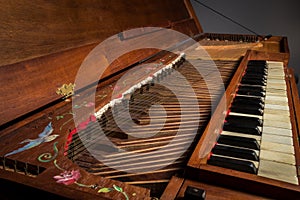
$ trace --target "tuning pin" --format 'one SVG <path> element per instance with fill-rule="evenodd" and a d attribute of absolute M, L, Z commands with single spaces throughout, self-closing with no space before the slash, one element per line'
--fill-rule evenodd
<path fill-rule="evenodd" d="M 2 165 L 4 170 L 6 170 L 6 158 L 4 156 L 2 159 Z"/>
<path fill-rule="evenodd" d="M 28 163 L 25 163 L 24 170 L 25 175 L 28 175 L 28 170 L 27 172 L 28 168 Z"/>
<path fill-rule="evenodd" d="M 150 84 L 146 84 L 146 91 L 149 91 L 150 87 Z"/>
<path fill-rule="evenodd" d="M 134 95 L 132 93 L 130 97 L 130 102 L 133 102 L 134 100 Z"/>
<path fill-rule="evenodd" d="M 40 169 L 38 165 L 36 171 L 37 175 L 41 174 L 40 173 Z"/>
<path fill-rule="evenodd" d="M 13 164 L 14 170 L 14 172 L 17 172 L 17 161 L 15 159 Z"/>

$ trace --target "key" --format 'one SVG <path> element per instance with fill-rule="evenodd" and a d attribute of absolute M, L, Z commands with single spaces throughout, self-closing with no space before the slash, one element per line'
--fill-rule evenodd
<path fill-rule="evenodd" d="M 244 95 L 256 96 L 265 97 L 265 92 L 254 91 L 248 90 L 239 90 L 238 89 L 237 94 Z"/>
<path fill-rule="evenodd" d="M 259 65 L 266 66 L 267 65 L 267 61 L 265 60 L 249 60 L 247 65 L 249 66 L 250 65 Z"/>
<path fill-rule="evenodd" d="M 227 116 L 225 120 L 229 123 L 234 124 L 241 124 L 246 126 L 247 127 L 251 126 L 252 127 L 261 126 L 262 124 L 262 120 L 258 119 L 260 118 L 253 117 L 239 116 L 230 115 L 228 116 Z"/>
<path fill-rule="evenodd" d="M 215 154 L 227 156 L 236 158 L 240 158 L 249 160 L 258 161 L 258 156 L 255 151 L 254 151 L 250 149 L 243 149 L 235 147 L 219 145 L 217 145 L 212 149 L 212 153 Z"/>
<path fill-rule="evenodd" d="M 265 92 L 265 88 L 262 86 L 256 86 L 244 85 L 240 85 L 238 89 L 239 90 L 255 91 L 261 92 Z"/>
<path fill-rule="evenodd" d="M 258 143 L 256 139 L 252 138 L 248 138 L 236 136 L 223 135 L 221 134 L 218 139 L 217 142 L 221 144 L 224 144 L 234 146 L 247 148 L 251 149 L 258 150 L 260 149 L 260 145 Z"/>
<path fill-rule="evenodd" d="M 267 76 L 265 74 L 261 73 L 262 74 L 258 73 L 259 74 L 255 73 L 247 72 L 247 73 L 243 75 L 242 79 L 247 79 L 256 80 L 260 80 L 267 81 Z"/>
<path fill-rule="evenodd" d="M 264 99 L 262 97 L 248 96 L 237 95 L 237 97 L 236 95 L 233 101 L 237 101 L 241 100 L 249 102 L 257 102 L 263 104 L 264 104 Z"/>
<path fill-rule="evenodd" d="M 243 84 L 257 85 L 264 86 L 266 85 L 266 82 L 261 80 L 248 80 L 242 79 L 241 82 Z"/>
<path fill-rule="evenodd" d="M 262 116 L 263 114 L 263 110 L 258 106 L 246 105 L 243 107 L 238 106 L 234 105 L 231 105 L 230 109 L 232 112 L 241 113 L 256 115 L 258 115 Z"/>
<path fill-rule="evenodd" d="M 261 109 L 265 108 L 264 107 L 264 104 L 259 101 L 245 100 L 233 100 L 232 105 L 233 106 L 239 106 L 243 107 L 245 105 L 257 106 L 258 107 Z"/>
<path fill-rule="evenodd" d="M 257 135 L 261 135 L 261 132 L 257 126 L 253 127 L 247 127 L 246 128 L 247 124 L 238 124 L 240 125 L 235 124 L 231 124 L 227 122 L 225 122 L 223 126 L 223 130 L 228 131 L 236 132 L 241 133 Z"/>
<path fill-rule="evenodd" d="M 257 169 L 254 164 L 251 161 L 239 160 L 228 158 L 221 157 L 213 155 L 212 155 L 207 162 L 208 164 L 217 166 L 231 169 L 249 173 L 255 174 L 257 173 Z"/>

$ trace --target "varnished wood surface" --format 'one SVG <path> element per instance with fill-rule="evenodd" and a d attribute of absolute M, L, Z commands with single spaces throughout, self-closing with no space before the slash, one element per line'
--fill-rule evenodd
<path fill-rule="evenodd" d="M 40 0 L 35 2 L 15 1 L 5 2 L 0 8 L 0 18 L 3 22 L 0 26 L 0 40 L 2 50 L 0 54 L 0 79 L 5 87 L 1 87 L 0 123 L 1 127 L 0 137 L 1 141 L 0 148 L 1 157 L 7 153 L 22 146 L 21 141 L 35 138 L 49 122 L 53 121 L 54 133 L 59 135 L 57 140 L 59 152 L 57 159 L 59 166 L 67 170 L 79 169 L 82 175 L 79 181 L 85 184 L 97 184 L 101 187 L 111 188 L 115 185 L 121 187 L 131 199 L 150 199 L 150 189 L 133 186 L 127 183 L 106 178 L 88 172 L 63 155 L 68 135 L 75 127 L 73 120 L 71 102 L 63 101 L 54 91 L 64 83 L 73 83 L 78 69 L 86 56 L 97 44 L 114 34 L 136 27 L 155 26 L 174 29 L 191 36 L 197 35 L 202 29 L 188 0 L 142 1 L 135 0 L 130 2 L 118 0 L 108 2 L 91 0 L 79 2 L 64 0 L 58 3 Z M 53 150 L 54 141 L 29 150 L 9 157 L 10 167 L 5 169 L 5 164 L 1 169 L 1 178 L 13 181 L 70 198 L 74 198 L 74 194 L 86 199 L 104 198 L 113 199 L 124 199 L 124 195 L 115 191 L 106 193 L 100 193 L 90 188 L 80 187 L 74 184 L 66 186 L 55 183 L 53 177 L 62 172 L 51 163 L 41 163 L 37 159 L 41 154 Z M 226 60 L 237 62 L 245 55 L 248 48 L 258 50 L 252 56 L 259 59 L 262 54 L 271 57 L 275 56 L 279 60 L 285 59 L 287 63 L 288 55 L 284 53 L 287 48 L 280 37 L 274 37 L 267 41 L 259 43 L 253 43 L 256 36 L 230 35 L 215 34 L 216 39 L 212 42 L 216 47 L 206 47 L 216 61 Z M 109 101 L 114 84 L 122 74 L 123 70 L 158 52 L 158 48 L 139 51 L 134 51 L 124 55 L 113 62 L 104 73 L 103 80 L 99 82 L 96 99 L 96 105 L 97 109 Z M 13 161 L 40 166 L 46 170 L 34 178 L 14 169 Z M 133 141 L 131 137 L 128 141 L 114 140 L 123 148 L 142 150 L 144 141 Z M 142 185 L 147 182 L 142 177 L 132 183 Z M 81 87 L 91 84 L 88 80 L 96 74 L 90 74 L 91 77 L 86 77 L 86 81 Z M 164 179 L 150 182 L 161 182 L 165 184 L 170 180 Z M 229 46 L 233 43 L 237 43 L 240 39 L 248 42 Z M 163 57 L 157 57 L 155 61 L 160 62 Z M 151 42 L 157 38 L 153 38 L 143 42 Z M 117 42 L 121 42 L 123 38 L 117 37 Z M 111 49 L 107 46 L 108 50 L 115 51 L 119 48 Z M 132 80 L 131 84 L 135 84 L 136 80 Z M 220 45 L 226 46 L 220 50 Z M 179 180 L 176 189 L 181 184 Z M 231 94 L 226 94 L 228 99 Z M 161 141 L 159 145 L 165 145 Z"/>
<path fill-rule="evenodd" d="M 1 102 L 0 107 L 0 154 L 2 161 L 0 168 L 1 179 L 5 179 L 69 198 L 92 199 L 126 199 L 123 194 L 115 191 L 104 193 L 99 193 L 93 189 L 79 186 L 75 184 L 67 186 L 56 183 L 53 177 L 61 172 L 52 162 L 44 163 L 36 159 L 43 153 L 52 151 L 54 142 L 50 142 L 7 158 L 7 166 L 3 163 L 5 154 L 22 146 L 21 141 L 35 138 L 51 120 L 54 127 L 54 133 L 59 135 L 57 140 L 59 152 L 57 157 L 58 165 L 66 170 L 79 169 L 82 176 L 78 182 L 85 184 L 97 184 L 101 187 L 111 188 L 115 185 L 120 186 L 130 199 L 150 199 L 150 190 L 143 187 L 130 186 L 129 181 L 117 181 L 112 178 L 129 176 L 120 174 L 108 176 L 112 179 L 89 173 L 64 155 L 64 149 L 69 134 L 75 127 L 73 120 L 72 103 L 61 99 L 56 93 L 56 89 L 64 84 L 74 83 L 77 72 L 83 60 L 96 45 L 113 35 L 129 29 L 150 26 L 174 29 L 192 37 L 202 32 L 202 28 L 193 10 L 189 0 L 168 0 L 162 1 L 138 0 L 128 1 L 118 0 L 108 1 L 102 0 L 72 1 L 68 0 L 56 1 L 37 0 L 32 2 L 14 0 L 7 2 L 1 1 L 0 12 L 0 42 L 1 46 L 0 57 Z M 205 188 L 208 192 L 208 198 L 220 199 L 220 193 L 224 196 L 232 198 L 240 197 L 244 199 L 257 197 L 242 192 L 220 187 L 214 184 L 227 184 L 233 188 L 242 184 L 248 188 L 253 187 L 262 193 L 265 191 L 273 193 L 274 197 L 286 194 L 298 195 L 298 188 L 286 184 L 246 175 L 231 170 L 205 166 L 198 169 L 206 160 L 193 157 L 184 175 L 210 182 L 216 186 L 177 178 L 173 178 L 161 199 L 169 199 L 182 198 L 186 185 L 192 185 Z M 258 41 L 257 36 L 247 35 L 215 34 L 205 34 L 201 36 L 204 47 L 213 59 L 219 62 L 228 61 L 241 62 L 241 66 L 236 73 L 240 74 L 246 63 L 247 59 L 267 59 L 283 61 L 287 67 L 289 56 L 287 38 L 275 36 L 266 41 Z M 158 48 L 139 51 L 133 51 L 121 56 L 106 69 L 97 89 L 97 95 L 95 100 L 97 109 L 109 102 L 112 88 L 119 77 L 121 77 L 124 69 L 128 69 L 144 59 L 160 51 Z M 167 136 L 161 141 L 154 137 L 153 144 L 146 139 L 137 141 L 129 137 L 126 141 L 116 138 L 112 140 L 122 148 L 136 151 L 147 150 L 144 146 L 151 147 L 156 144 L 163 146 L 167 143 L 170 132 L 164 130 Z M 294 143 L 299 144 L 297 138 L 299 131 L 299 101 L 295 99 L 296 93 L 289 93 L 294 102 L 296 109 L 292 123 L 294 131 Z M 232 80 L 232 84 L 224 96 L 224 106 L 228 106 L 240 77 L 236 74 Z M 25 175 L 23 166 L 27 164 L 38 166 L 45 170 L 37 176 Z M 170 101 L 165 103 L 169 111 L 175 115 L 169 121 L 172 128 L 178 126 L 176 114 L 176 101 Z M 84 87 L 92 83 L 89 79 L 95 80 L 95 73 L 88 76 L 80 88 Z M 202 138 L 206 145 L 213 144 L 217 135 L 216 131 L 211 137 L 209 141 Z M 207 130 L 221 129 L 220 124 L 210 123 Z M 147 185 L 142 176 L 132 184 Z M 220 114 L 212 119 L 216 121 L 223 121 L 224 115 Z M 138 123 L 146 124 L 149 119 L 143 116 Z M 151 181 L 166 184 L 169 180 L 163 179 Z M 123 38 L 119 36 L 115 38 L 120 42 L 124 39 L 128 40 L 127 35 Z M 291 77 L 291 91 L 296 88 Z M 164 57 L 157 56 L 155 61 L 160 62 Z M 298 150 L 296 164 L 299 165 L 299 145 Z M 119 48 L 111 49 L 107 46 L 107 51 L 117 51 Z M 207 121 L 201 121 L 199 128 L 204 126 Z M 207 111 L 206 104 L 198 105 Z M 201 90 L 203 85 L 198 85 L 195 90 Z M 177 170 L 177 166 L 170 169 L 172 173 Z M 131 80 L 129 84 L 134 84 L 139 80 Z M 75 106 L 85 109 L 85 104 Z M 15 170 L 16 162 L 21 168 Z M 153 42 L 155 38 L 143 42 Z M 197 54 L 193 59 L 201 59 Z M 87 94 L 93 89 L 87 88 Z M 161 119 L 157 118 L 155 122 L 159 123 Z M 224 111 L 222 106 L 217 111 Z M 193 119 L 189 112 L 188 119 Z M 135 109 L 141 109 L 144 104 Z M 78 164 L 87 164 L 80 161 Z M 91 158 L 83 156 L 87 160 Z M 213 182 L 219 178 L 219 182 Z M 227 180 L 229 174 L 231 178 Z M 202 39 L 206 37 L 207 41 Z"/>
<path fill-rule="evenodd" d="M 260 196 L 255 195 L 250 193 L 247 193 L 236 190 L 231 189 L 224 187 L 220 187 L 213 184 L 208 184 L 203 182 L 199 182 L 191 180 L 181 178 L 173 177 L 166 189 L 164 194 L 162 195 L 161 200 L 165 200 L 174 199 L 180 200 L 184 199 L 184 194 L 187 187 L 188 186 L 194 187 L 195 188 L 204 190 L 206 195 L 204 199 L 211 200 L 229 200 L 227 199 L 235 200 L 240 199 L 247 200 L 256 199 L 254 200 L 264 199 L 268 199 L 268 198 Z"/>
<path fill-rule="evenodd" d="M 290 119 L 292 119 L 293 139 L 294 146 L 295 152 L 296 164 L 297 168 L 296 168 L 298 176 L 298 181 L 300 181 L 300 144 L 299 140 L 300 132 L 300 104 L 298 96 L 298 92 L 295 80 L 294 72 L 293 69 L 289 68 L 286 70 L 287 75 L 286 79 L 288 80 L 288 85 L 287 83 L 289 93 L 288 94 L 290 99 L 290 106 L 294 108 L 290 111 L 292 116 L 294 116 Z"/>
<path fill-rule="evenodd" d="M 194 12 L 187 9 L 193 9 L 187 1 L 180 0 L 172 1 L 139 1 L 135 0 L 128 2 L 120 0 L 108 1 L 98 1 L 92 0 L 75 2 L 67 0 L 55 2 L 40 0 L 31 2 L 25 1 L 16 1 L 2 2 L 0 8 L 0 18 L 2 22 L 0 26 L 0 42 L 1 46 L 0 57 L 0 75 L 1 83 L 7 86 L 1 89 L 0 123 L 2 125 L 23 115 L 59 99 L 55 92 L 57 88 L 65 84 L 73 83 L 80 65 L 91 50 L 98 44 L 111 36 L 130 29 L 150 26 L 174 29 L 190 36 L 196 35 L 202 31 L 201 27 L 195 16 L 191 16 Z M 119 59 L 108 69 L 103 77 L 107 76 L 151 55 L 159 50 L 151 50 L 147 51 L 130 53 Z"/>
<path fill-rule="evenodd" d="M 46 108 L 28 117 L 21 121 L 19 121 L 1 131 L 1 156 L 21 146 L 20 142 L 27 138 L 35 138 L 40 131 L 46 126 L 49 121 L 53 121 L 54 130 L 54 134 L 59 134 L 58 141 L 58 148 L 60 151 L 59 157 L 60 163 L 64 167 L 68 169 L 77 168 L 77 166 L 68 159 L 62 155 L 68 133 L 74 129 L 74 125 L 71 114 L 69 114 L 72 108 L 71 102 L 62 101 L 51 107 Z M 61 186 L 53 184 L 51 188 L 42 184 L 53 181 L 53 176 L 60 172 L 56 169 L 55 169 L 51 163 L 38 163 L 37 158 L 41 153 L 51 151 L 53 143 L 46 143 L 39 147 L 37 151 L 29 151 L 11 156 L 10 158 L 23 162 L 40 165 L 46 168 L 47 170 L 37 177 L 34 182 L 29 181 L 33 179 L 28 177 L 21 178 L 25 175 L 17 174 L 10 177 L 11 171 L 5 171 L 3 178 L 15 181 L 16 178 L 20 183 L 24 183 L 37 188 L 60 194 L 61 190 L 60 191 Z M 110 187 L 114 184 L 121 186 L 130 194 L 136 193 L 136 197 L 132 198 L 147 198 L 149 195 L 149 190 L 144 188 L 138 189 L 141 187 L 127 186 L 125 183 L 115 182 L 109 179 L 102 179 L 101 176 L 95 179 L 95 175 L 92 175 L 81 170 L 82 174 L 84 174 L 84 178 L 79 180 L 85 183 L 103 182 L 102 187 Z M 102 95 L 107 94 L 112 91 L 113 83 L 123 74 L 119 74 L 119 76 L 113 77 L 104 82 L 99 83 L 99 97 L 96 98 L 97 106 L 103 105 L 109 101 L 110 97 L 109 95 L 104 100 Z M 173 59 L 167 55 L 164 57 L 152 58 L 158 62 L 163 62 L 162 60 L 168 61 L 168 59 Z M 65 192 L 64 196 L 72 196 L 73 189 L 69 192 Z M 76 188 L 74 185 L 74 190 L 86 191 L 89 189 L 81 188 Z M 57 116 L 65 115 L 63 120 L 58 120 Z M 132 85 L 137 80 L 131 80 Z M 111 197 L 110 193 L 105 195 Z M 92 196 L 94 195 L 88 194 L 86 196 Z M 57 187 L 54 192 L 52 189 Z M 95 196 L 102 196 L 99 194 Z M 226 68 L 221 70 L 226 70 Z"/>
<path fill-rule="evenodd" d="M 215 140 L 211 141 L 213 139 L 212 135 L 221 133 L 220 132 L 223 120 L 219 121 L 220 117 L 225 113 L 221 112 L 229 109 L 222 110 L 223 106 L 219 105 L 219 110 L 217 109 L 211 119 L 212 128 L 207 127 L 192 156 L 188 163 L 189 169 L 187 170 L 188 174 L 188 177 L 208 182 L 212 184 L 216 183 L 227 187 L 237 188 L 241 190 L 247 190 L 248 192 L 255 193 L 262 195 L 266 195 L 272 198 L 283 198 L 289 196 L 294 199 L 298 194 L 299 196 L 300 189 L 299 185 L 295 185 L 282 182 L 249 174 L 243 173 L 233 170 L 226 169 L 206 164 L 206 159 Z M 285 71 L 287 71 L 288 53 L 282 52 L 257 51 L 253 50 L 248 52 L 244 58 L 246 64 L 247 59 L 280 61 L 285 63 Z M 298 130 L 296 127 L 298 126 L 297 117 L 294 113 L 298 103 L 293 104 L 293 95 L 291 95 L 293 90 L 288 88 L 288 94 L 290 109 L 291 121 L 293 128 L 293 135 L 296 164 L 299 162 L 299 142 L 297 139 Z M 232 96 L 235 92 L 236 83 L 238 83 L 241 76 L 242 71 L 237 70 L 235 76 L 226 91 L 227 100 L 231 101 Z M 289 81 L 287 78 L 287 85 L 289 85 Z M 240 67 L 244 66 L 242 63 Z"/>
<path fill-rule="evenodd" d="M 32 1 L 14 0 L 9 2 L 1 1 L 0 13 L 0 18 L 2 22 L 0 26 L 0 39 L 1 43 L 0 66 L 34 58 L 93 43 L 100 42 L 114 34 L 133 28 L 149 26 L 156 26 L 163 27 L 172 26 L 170 23 L 190 18 L 189 12 L 186 8 L 185 4 L 182 0 L 162 1 L 157 0 L 153 1 L 147 0 L 142 1 L 136 0 L 128 2 L 120 0 L 107 1 L 103 0 L 72 1 L 68 0 L 58 1 L 50 1 L 40 0 Z"/>

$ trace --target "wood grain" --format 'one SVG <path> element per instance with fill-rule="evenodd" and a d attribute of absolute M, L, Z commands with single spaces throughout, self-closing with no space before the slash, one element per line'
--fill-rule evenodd
<path fill-rule="evenodd" d="M 171 22 L 179 21 L 190 17 L 183 0 L 161 1 L 157 0 L 153 1 L 149 0 L 134 0 L 129 2 L 121 0 L 106 1 L 104 0 L 83 0 L 73 1 L 69 0 L 57 1 L 36 0 L 36 1 L 13 0 L 8 2 L 2 2 L 0 8 L 0 41 L 1 45 L 0 62 L 0 66 L 18 62 L 32 58 L 50 54 L 96 42 L 100 42 L 109 37 L 122 31 L 137 27 L 154 26 L 160 26 L 165 27 Z"/>
<path fill-rule="evenodd" d="M 1 46 L 0 57 L 0 76 L 1 84 L 6 86 L 0 89 L 1 94 L 0 115 L 0 125 L 6 124 L 61 98 L 55 93 L 56 89 L 64 84 L 73 83 L 82 62 L 94 47 L 107 38 L 118 33 L 132 28 L 152 26 L 172 28 L 189 35 L 198 34 L 201 30 L 197 29 L 194 17 L 190 16 L 183 0 L 154 1 L 146 0 L 142 1 L 134 0 L 129 2 L 121 0 L 108 1 L 102 0 L 72 1 L 68 0 L 56 1 L 39 0 L 30 2 L 13 0 L 1 4 L 0 9 L 0 42 Z M 104 73 L 103 78 L 119 71 L 159 51 L 155 49 L 148 49 L 141 51 L 133 51 L 114 61 Z M 93 82 L 88 79 L 99 80 L 101 77 L 92 78 L 96 73 L 90 73 L 85 82 L 78 88 L 85 87 Z M 118 49 L 105 48 L 109 51 L 117 51 Z"/>

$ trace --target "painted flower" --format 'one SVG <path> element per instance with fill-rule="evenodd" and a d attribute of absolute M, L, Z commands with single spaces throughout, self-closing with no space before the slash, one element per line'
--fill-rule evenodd
<path fill-rule="evenodd" d="M 87 103 L 86 102 L 85 107 L 91 107 L 95 105 L 95 103 L 91 102 Z"/>
<path fill-rule="evenodd" d="M 65 171 L 59 175 L 54 176 L 53 178 L 56 179 L 56 182 L 59 183 L 66 185 L 68 185 L 72 184 L 78 180 L 81 176 L 80 172 L 78 171 L 80 170 L 74 170 L 70 171 Z"/>

